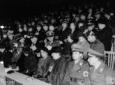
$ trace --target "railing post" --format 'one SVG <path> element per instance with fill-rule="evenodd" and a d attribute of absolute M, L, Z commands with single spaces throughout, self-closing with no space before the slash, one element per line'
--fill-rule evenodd
<path fill-rule="evenodd" d="M 3 64 L 2 65 L 0 61 L 0 85 L 6 85 L 5 74 L 5 70 Z"/>
<path fill-rule="evenodd" d="M 112 44 L 111 51 L 115 52 L 115 35 L 112 36 L 113 39 Z"/>

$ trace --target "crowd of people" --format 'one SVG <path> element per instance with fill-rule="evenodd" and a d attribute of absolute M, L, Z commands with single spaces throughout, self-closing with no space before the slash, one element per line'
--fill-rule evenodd
<path fill-rule="evenodd" d="M 19 67 L 18 71 L 20 72 L 39 79 L 46 82 L 50 83 L 53 85 L 106 85 L 115 84 L 115 78 L 113 74 L 113 71 L 108 70 L 105 63 L 104 62 L 104 50 L 109 51 L 111 50 L 112 40 L 112 36 L 113 34 L 110 22 L 112 17 L 114 16 L 114 13 L 110 12 L 102 7 L 100 8 L 96 8 L 86 7 L 77 9 L 74 7 L 67 10 L 60 10 L 51 12 L 51 11 L 45 14 L 41 14 L 40 16 L 30 18 L 30 17 L 22 21 L 18 21 L 14 22 L 11 26 L 7 26 L 6 28 L 1 28 L 0 31 L 0 59 L 4 61 L 4 65 L 6 69 Z M 106 80 L 110 79 L 110 81 L 109 82 Z"/>

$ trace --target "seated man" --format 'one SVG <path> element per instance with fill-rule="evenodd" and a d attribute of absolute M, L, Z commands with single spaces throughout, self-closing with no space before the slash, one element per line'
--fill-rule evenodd
<path fill-rule="evenodd" d="M 62 80 L 64 75 L 64 71 L 66 66 L 65 65 L 66 61 L 68 60 L 65 55 L 62 55 L 62 51 L 60 47 L 56 47 L 58 48 L 54 48 L 54 51 L 53 49 L 51 55 L 53 59 L 53 63 L 52 64 L 49 68 L 49 70 L 50 74 L 48 78 L 49 82 L 53 85 L 61 85 Z"/>
<path fill-rule="evenodd" d="M 99 55 L 99 56 L 103 56 L 105 48 L 104 47 L 103 43 L 99 40 L 98 39 L 96 35 L 94 34 L 94 32 L 90 32 L 90 33 L 87 38 L 88 38 L 88 40 L 90 44 L 90 47 L 91 49 L 90 49 L 90 52 L 92 50 L 94 54 L 94 51 L 95 51 L 95 54 L 97 52 L 97 55 Z M 93 50 L 95 50 L 93 51 Z"/>
<path fill-rule="evenodd" d="M 91 70 L 90 75 L 90 77 L 91 85 L 115 85 L 115 72 L 114 72 L 106 66 L 104 62 L 102 61 L 101 57 L 98 56 L 93 54 L 89 53 L 90 58 L 89 56 L 88 60 L 89 64 L 93 67 L 89 70 Z"/>
<path fill-rule="evenodd" d="M 68 67 L 67 67 L 65 76 L 63 82 L 63 84 L 61 85 L 89 85 L 90 82 L 88 77 L 89 75 L 88 76 L 89 72 L 89 64 L 85 61 L 83 59 L 84 50 L 83 50 L 78 47 L 77 49 L 77 46 L 80 46 L 78 45 L 73 44 L 72 47 L 72 60 L 74 61 L 70 61 L 68 64 Z"/>
<path fill-rule="evenodd" d="M 35 76 L 37 76 L 39 78 L 45 78 L 48 72 L 49 64 L 50 66 L 51 59 L 48 53 L 48 50 L 45 48 L 44 48 L 40 51 L 40 55 L 41 57 L 38 62 L 37 70 L 35 74 Z"/>

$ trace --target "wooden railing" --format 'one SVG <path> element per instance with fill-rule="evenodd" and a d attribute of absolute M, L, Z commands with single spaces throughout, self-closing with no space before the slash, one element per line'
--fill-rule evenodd
<path fill-rule="evenodd" d="M 38 79 L 37 79 L 31 77 L 18 72 L 16 72 L 9 74 L 5 73 L 5 69 L 3 65 L 4 64 L 0 64 L 0 85 L 51 85 L 51 84 L 44 82 Z"/>
<path fill-rule="evenodd" d="M 106 51 L 104 52 L 106 59 L 107 59 L 105 63 L 107 64 L 107 66 L 113 70 L 115 69 L 115 52 L 111 51 Z"/>
<path fill-rule="evenodd" d="M 3 64 L 0 63 L 0 85 L 6 85 L 5 76 L 5 72 Z"/>
<path fill-rule="evenodd" d="M 7 74 L 5 75 L 6 77 L 6 85 L 10 85 L 8 84 L 11 83 L 11 85 L 51 85 L 51 84 L 43 82 L 43 81 L 33 78 L 23 74 L 16 72 L 11 74 Z"/>

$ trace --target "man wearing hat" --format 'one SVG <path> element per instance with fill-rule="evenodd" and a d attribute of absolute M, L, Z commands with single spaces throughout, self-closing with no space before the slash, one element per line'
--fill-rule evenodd
<path fill-rule="evenodd" d="M 88 76 L 89 76 L 89 66 L 87 62 L 83 60 L 83 58 L 84 50 L 82 48 L 84 47 L 80 46 L 81 45 L 77 43 L 77 45 L 75 42 L 72 46 L 72 59 L 74 60 L 69 62 L 67 67 L 65 76 L 63 81 L 63 85 L 89 85 L 90 83 Z"/>
<path fill-rule="evenodd" d="M 88 59 L 89 64 L 92 66 L 90 70 L 90 75 L 89 76 L 91 84 L 92 85 L 115 85 L 115 71 L 114 71 L 107 67 L 103 61 L 102 61 L 101 57 L 99 57 L 96 55 L 91 53 L 87 54 L 90 56 Z"/>
<path fill-rule="evenodd" d="M 83 54 L 84 54 L 84 58 L 87 57 L 87 54 L 88 52 L 91 52 L 92 54 L 95 54 L 99 56 L 103 56 L 103 52 L 105 51 L 103 49 L 97 49 L 97 48 L 99 48 L 100 46 L 98 46 L 97 45 L 95 46 L 95 42 L 94 45 L 89 43 L 84 35 L 81 35 L 78 37 L 78 41 L 77 44 L 74 44 L 72 46 L 73 49 L 78 49 L 78 48 L 83 51 Z M 101 45 L 101 44 L 98 44 Z M 96 46 L 97 46 L 97 47 Z M 102 46 L 101 46 L 102 47 Z M 95 50 L 96 49 L 96 50 Z M 102 52 L 102 53 L 101 53 Z"/>
<path fill-rule="evenodd" d="M 90 49 L 88 51 L 93 53 L 99 56 L 103 56 L 104 55 L 104 51 L 105 49 L 103 43 L 99 40 L 97 38 L 93 31 L 92 30 L 88 36 L 88 40 L 90 44 Z"/>
<path fill-rule="evenodd" d="M 104 44 L 105 48 L 106 51 L 110 51 L 111 49 L 111 47 L 112 43 L 111 45 L 112 41 L 112 36 L 113 34 L 112 29 L 109 25 L 108 26 L 109 22 L 105 22 L 104 20 L 100 20 L 98 23 L 98 28 L 99 28 L 97 32 L 96 33 L 97 36 L 100 41 Z"/>

